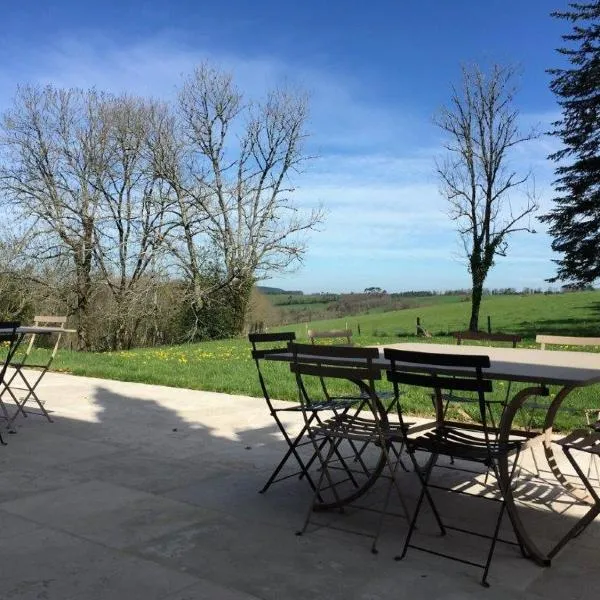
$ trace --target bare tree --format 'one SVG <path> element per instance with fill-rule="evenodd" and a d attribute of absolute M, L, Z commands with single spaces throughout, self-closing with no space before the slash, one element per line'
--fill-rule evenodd
<path fill-rule="evenodd" d="M 42 284 L 54 288 L 54 297 L 75 316 L 79 349 L 91 349 L 93 338 L 103 335 L 100 346 L 129 347 L 142 320 L 145 334 L 160 337 L 158 330 L 150 334 L 148 306 L 159 306 L 158 296 L 169 297 L 171 285 L 195 315 L 194 335 L 212 302 L 227 318 L 222 333 L 239 332 L 243 327 L 254 282 L 301 260 L 305 249 L 304 234 L 315 227 L 323 217 L 320 209 L 302 212 L 292 202 L 290 177 L 306 158 L 302 146 L 305 135 L 306 101 L 302 96 L 279 90 L 269 94 L 263 103 L 244 103 L 230 76 L 203 64 L 189 77 L 180 91 L 177 110 L 147 100 L 88 91 L 29 86 L 18 88 L 13 107 L 3 115 L 0 142 L 0 197 L 6 209 L 15 212 L 32 233 L 25 250 L 38 266 L 44 264 L 51 275 Z M 112 334 L 101 334 L 97 322 L 99 310 Z"/>
<path fill-rule="evenodd" d="M 165 108 L 155 103 L 128 97 L 106 99 L 101 108 L 101 117 L 105 130 L 103 134 L 106 140 L 105 153 L 102 160 L 98 162 L 93 184 L 101 199 L 95 225 L 94 258 L 104 284 L 113 298 L 113 312 L 104 316 L 111 321 L 112 348 L 117 349 L 130 347 L 141 320 L 145 317 L 146 297 L 153 294 L 153 280 L 158 274 L 158 254 L 162 247 L 168 198 L 160 181 L 155 178 L 152 155 L 148 143 L 152 136 L 152 125 L 157 122 L 157 113 L 164 114 Z"/>
<path fill-rule="evenodd" d="M 475 332 L 478 328 L 478 320 L 484 282 L 497 256 L 506 256 L 509 235 L 519 231 L 533 232 L 526 218 L 538 208 L 534 194 L 527 190 L 527 183 L 533 180 L 531 172 L 519 173 L 509 165 L 512 149 L 536 137 L 536 132 L 521 133 L 518 124 L 519 113 L 513 106 L 515 91 L 515 70 L 511 67 L 495 65 L 486 73 L 477 67 L 463 68 L 461 87 L 453 89 L 450 105 L 442 109 L 435 119 L 435 123 L 446 133 L 448 141 L 444 144 L 449 155 L 436 166 L 441 183 L 441 192 L 450 202 L 450 216 L 457 224 L 472 280 L 472 304 L 469 328 Z M 513 206 L 515 192 L 524 195 L 524 199 Z"/>
<path fill-rule="evenodd" d="M 306 100 L 300 95 L 281 90 L 271 91 L 264 102 L 245 105 L 241 94 L 234 84 L 231 76 L 202 64 L 185 82 L 179 94 L 179 131 L 181 142 L 169 144 L 176 158 L 170 161 L 169 175 L 165 177 L 170 183 L 176 199 L 178 223 L 171 231 L 171 248 L 193 285 L 195 306 L 200 308 L 213 292 L 226 290 L 234 320 L 233 329 L 239 331 L 243 326 L 252 286 L 256 280 L 285 269 L 302 258 L 305 250 L 304 233 L 314 228 L 322 220 L 322 211 L 318 209 L 302 213 L 289 198 L 293 190 L 289 178 L 307 157 L 303 151 L 307 113 Z"/>
<path fill-rule="evenodd" d="M 99 111 L 103 96 L 95 91 L 65 90 L 25 86 L 18 88 L 13 108 L 4 114 L 1 139 L 3 154 L 0 166 L 0 190 L 5 201 L 35 228 L 35 251 L 38 259 L 67 260 L 73 267 L 72 276 L 75 301 L 72 308 L 77 320 L 78 346 L 86 349 L 89 345 L 87 321 L 93 285 L 93 252 L 95 224 L 100 196 L 92 182 L 99 157 L 103 155 L 105 142 Z M 70 272 L 65 274 L 64 281 L 71 279 Z"/>

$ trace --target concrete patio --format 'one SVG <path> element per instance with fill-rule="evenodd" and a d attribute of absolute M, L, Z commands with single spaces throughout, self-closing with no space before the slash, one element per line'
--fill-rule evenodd
<path fill-rule="evenodd" d="M 490 576 L 491 589 L 485 590 L 479 585 L 480 570 L 413 550 L 403 562 L 394 562 L 406 531 L 405 520 L 389 517 L 377 555 L 371 555 L 369 539 L 341 530 L 314 526 L 304 537 L 293 535 L 302 523 L 311 494 L 306 482 L 293 478 L 272 487 L 264 496 L 257 493 L 285 449 L 262 399 L 78 377 L 49 373 L 39 389 L 56 422 L 50 423 L 37 416 L 17 420 L 17 434 L 4 436 L 9 445 L 0 449 L 0 554 L 2 599 L 92 600 L 99 599 L 189 600 L 316 599 L 376 600 L 386 598 L 518 598 L 597 599 L 600 586 L 600 527 L 597 522 L 568 546 L 545 570 L 522 558 L 514 547 L 499 543 Z M 522 507 L 541 547 L 551 547 L 582 511 L 549 483 L 527 478 L 527 464 L 521 489 L 530 502 Z M 454 495 L 440 503 L 442 513 L 486 522 L 487 503 Z M 361 510 L 316 516 L 343 527 L 369 527 L 368 514 Z M 443 542 L 450 550 L 482 557 L 482 541 L 452 534 Z M 402 482 L 410 499 L 418 488 L 414 474 L 402 474 Z M 426 525 L 419 532 L 434 548 L 440 541 Z"/>

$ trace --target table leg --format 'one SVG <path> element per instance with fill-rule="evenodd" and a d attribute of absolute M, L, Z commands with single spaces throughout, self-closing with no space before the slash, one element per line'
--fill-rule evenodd
<path fill-rule="evenodd" d="M 546 554 L 539 549 L 528 533 L 519 515 L 512 490 L 510 475 L 511 471 L 508 458 L 505 454 L 499 459 L 498 470 L 501 481 L 499 483 L 505 498 L 506 509 L 514 529 L 515 533 L 523 547 L 529 555 L 531 559 L 541 566 L 548 566 L 550 561 Z M 499 444 L 506 443 L 509 439 L 513 421 L 518 411 L 530 396 L 543 396 L 546 392 L 546 388 L 539 386 L 524 389 L 518 392 L 504 410 L 499 427 Z"/>
<path fill-rule="evenodd" d="M 0 391 L 0 407 L 7 422 L 6 426 L 9 433 L 17 433 L 12 426 L 13 424 L 14 418 L 19 411 L 19 403 L 16 397 L 10 388 L 10 383 L 16 378 L 17 370 L 7 382 L 6 373 L 7 367 L 9 367 L 21 344 L 26 334 L 18 333 L 11 347 L 9 347 L 4 367 L 2 371 L 2 376 L 0 380 L 0 385 L 2 388 Z M 9 416 L 7 409 L 2 399 L 5 393 L 7 393 L 11 396 L 17 407 L 17 411 L 13 417 Z"/>
<path fill-rule="evenodd" d="M 544 441 L 543 445 L 545 454 L 550 470 L 559 483 L 566 489 L 568 493 L 577 499 L 593 505 L 595 501 L 584 487 L 573 484 L 562 472 L 556 459 L 554 454 L 553 433 L 553 427 L 556 416 L 563 402 L 568 395 L 576 387 L 572 386 L 566 386 L 560 390 L 550 405 L 547 412 L 544 425 Z"/>

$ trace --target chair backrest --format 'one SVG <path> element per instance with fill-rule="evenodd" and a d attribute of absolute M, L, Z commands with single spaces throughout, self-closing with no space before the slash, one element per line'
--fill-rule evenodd
<path fill-rule="evenodd" d="M 252 358 L 256 361 L 262 359 L 266 355 L 270 353 L 283 353 L 288 351 L 287 344 L 291 341 L 295 340 L 295 332 L 275 332 L 273 333 L 251 333 L 247 336 L 252 346 Z M 283 342 L 285 343 L 277 347 L 261 348 L 257 347 L 257 344 L 271 343 L 276 343 L 277 342 Z"/>
<path fill-rule="evenodd" d="M 67 321 L 67 316 L 42 315 L 34 315 L 34 326 L 39 327 L 56 327 L 61 329 L 65 329 Z M 62 335 L 62 333 L 58 331 L 51 355 L 50 362 L 53 360 L 56 355 Z M 24 356 L 28 356 L 33 348 L 37 334 L 32 334 Z"/>
<path fill-rule="evenodd" d="M 385 348 L 383 356 L 391 362 L 387 374 L 388 380 L 393 383 L 395 394 L 399 393 L 398 384 L 428 388 L 433 389 L 436 400 L 436 417 L 439 426 L 443 423 L 444 417 L 442 390 L 455 390 L 476 392 L 478 396 L 481 421 L 484 427 L 486 438 L 488 438 L 486 415 L 485 393 L 492 391 L 492 382 L 484 378 L 482 369 L 490 367 L 490 360 L 488 356 L 482 355 L 448 354 L 414 351 L 409 351 Z"/>
<path fill-rule="evenodd" d="M 314 330 L 310 329 L 307 333 L 309 339 L 312 344 L 316 344 L 316 340 L 326 340 L 332 343 L 338 340 L 344 340 L 344 345 L 351 346 L 353 345 L 352 338 L 352 329 L 328 330 Z"/>
<path fill-rule="evenodd" d="M 566 336 L 544 335 L 536 335 L 536 343 L 541 344 L 541 350 L 545 350 L 547 345 L 558 345 L 581 346 L 600 346 L 600 337 L 582 337 Z"/>
<path fill-rule="evenodd" d="M 288 352 L 287 344 L 295 339 L 295 332 L 275 332 L 273 333 L 249 333 L 248 338 L 252 346 L 251 354 L 256 366 L 258 373 L 260 385 L 265 399 L 272 411 L 271 400 L 261 367 L 260 362 L 266 355 L 276 353 L 284 353 Z M 269 343 L 269 347 L 261 346 Z M 281 341 L 283 344 L 276 344 Z"/>
<path fill-rule="evenodd" d="M 484 341 L 502 342 L 511 343 L 513 348 L 516 348 L 518 343 L 522 342 L 522 337 L 516 334 L 502 333 L 492 333 L 480 331 L 475 332 L 467 330 L 465 331 L 458 331 L 451 333 L 456 339 L 457 345 L 461 345 L 463 340 Z"/>
<path fill-rule="evenodd" d="M 372 362 L 380 356 L 377 348 L 370 348 L 339 346 L 330 346 L 307 344 L 299 344 L 291 341 L 288 346 L 293 358 L 289 368 L 295 375 L 303 405 L 310 405 L 311 401 L 309 397 L 302 376 L 311 376 L 318 377 L 325 391 L 326 399 L 331 400 L 330 395 L 326 392 L 325 380 L 338 379 L 351 381 L 361 386 L 362 392 L 367 392 L 372 402 L 376 402 L 374 381 L 381 379 L 381 369 Z"/>
<path fill-rule="evenodd" d="M 299 344 L 291 341 L 287 346 L 292 354 L 292 361 L 290 365 L 292 372 L 299 374 L 319 376 L 329 378 L 354 380 L 361 381 L 381 379 L 381 372 L 379 367 L 372 362 L 379 357 L 379 349 L 372 347 L 327 346 L 308 344 Z"/>

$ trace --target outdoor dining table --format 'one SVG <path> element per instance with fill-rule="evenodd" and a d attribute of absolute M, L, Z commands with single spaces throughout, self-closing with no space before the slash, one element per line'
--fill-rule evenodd
<path fill-rule="evenodd" d="M 11 362 L 16 355 L 25 337 L 29 335 L 46 335 L 70 333 L 76 333 L 76 329 L 71 329 L 55 326 L 39 326 L 19 326 L 16 330 L 17 337 L 8 350 L 8 354 L 6 358 L 9 368 Z M 24 401 L 18 408 L 12 416 L 8 416 L 5 407 L 3 410 L 9 431 L 14 432 L 12 426 L 16 417 L 23 411 Z M 35 390 L 41 379 L 47 370 L 47 366 L 32 386 L 27 382 L 29 390 L 26 400 L 31 396 L 39 402 Z M 2 397 L 9 389 L 7 381 L 0 381 L 0 402 L 3 408 Z M 0 328 L 0 335 L 10 335 L 13 330 L 5 328 Z M 24 377 L 22 371 L 20 376 Z M 27 364 L 21 366 L 27 367 Z"/>
<path fill-rule="evenodd" d="M 554 422 L 561 406 L 567 397 L 574 389 L 600 383 L 600 354 L 587 352 L 557 351 L 545 351 L 534 349 L 471 346 L 429 343 L 399 343 L 379 347 L 381 357 L 373 362 L 383 370 L 390 364 L 383 357 L 383 347 L 410 351 L 455 354 L 487 355 L 490 359 L 490 367 L 483 370 L 486 379 L 526 384 L 508 402 L 503 412 L 498 428 L 498 439 L 501 444 L 515 434 L 526 438 L 525 447 L 542 446 L 551 471 L 561 485 L 580 500 L 590 501 L 585 489 L 573 485 L 561 470 L 559 462 L 555 458 L 552 440 Z M 549 401 L 542 433 L 515 429 L 513 422 L 519 410 L 530 397 L 550 396 L 549 386 L 558 386 L 559 389 Z M 506 485 L 506 506 L 516 533 L 532 560 L 541 565 L 551 564 L 548 554 L 542 551 L 533 540 L 519 514 L 510 485 Z M 448 367 L 442 368 L 423 365 L 419 369 L 424 371 L 458 375 L 465 374 L 460 368 Z M 508 458 L 503 458 L 499 464 L 499 474 L 506 484 L 510 481 Z M 292 361 L 292 353 L 280 353 L 266 356 L 267 360 Z M 416 427 L 420 430 L 435 426 L 436 420 Z M 444 407 L 436 406 L 437 419 L 441 419 Z M 401 369 L 403 364 L 397 360 L 396 368 Z"/>

